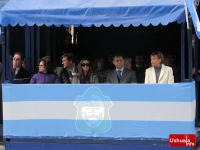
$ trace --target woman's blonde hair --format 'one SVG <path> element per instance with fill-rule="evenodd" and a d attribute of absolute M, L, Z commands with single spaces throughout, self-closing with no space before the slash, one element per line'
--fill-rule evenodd
<path fill-rule="evenodd" d="M 124 65 L 125 67 L 128 63 L 132 63 L 132 59 L 127 57 L 124 59 Z"/>

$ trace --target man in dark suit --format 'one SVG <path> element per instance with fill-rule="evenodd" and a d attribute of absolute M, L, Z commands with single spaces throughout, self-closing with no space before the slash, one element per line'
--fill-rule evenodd
<path fill-rule="evenodd" d="M 107 81 L 105 82 L 110 83 L 119 83 L 117 84 L 126 83 L 137 83 L 137 81 L 136 77 L 135 72 L 131 70 L 126 70 L 128 69 L 124 68 L 124 59 L 122 55 L 118 53 L 113 56 L 113 64 L 114 64 L 116 68 L 107 74 Z"/>
<path fill-rule="evenodd" d="M 17 79 L 28 78 L 30 74 L 29 73 L 29 72 L 22 67 L 22 65 L 24 62 L 24 54 L 20 52 L 16 52 L 13 57 L 13 73 L 12 71 L 13 75 L 13 78 Z"/>
<path fill-rule="evenodd" d="M 60 72 L 60 79 L 61 83 L 65 83 L 67 84 L 71 83 L 73 76 L 77 74 L 77 69 L 75 63 L 76 62 L 74 57 L 72 53 L 65 53 L 62 57 L 62 63 L 63 67 Z"/>
<path fill-rule="evenodd" d="M 136 54 L 135 57 L 134 62 L 135 60 L 135 63 L 132 67 L 136 74 L 137 82 L 138 83 L 144 83 L 145 77 L 145 72 L 148 67 L 145 65 L 144 64 L 144 59 L 142 54 Z"/>

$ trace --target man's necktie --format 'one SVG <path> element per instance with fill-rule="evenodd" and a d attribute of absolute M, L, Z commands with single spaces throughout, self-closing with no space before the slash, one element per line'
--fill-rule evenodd
<path fill-rule="evenodd" d="M 122 74 L 121 76 L 121 72 L 123 71 L 119 70 L 117 72 L 119 78 L 121 78 Z"/>
<path fill-rule="evenodd" d="M 16 68 L 13 68 L 12 73 L 13 73 L 13 77 L 14 79 L 15 75 Z"/>

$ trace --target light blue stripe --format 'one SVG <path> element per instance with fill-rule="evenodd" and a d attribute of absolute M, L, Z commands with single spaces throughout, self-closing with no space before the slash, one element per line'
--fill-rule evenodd
<path fill-rule="evenodd" d="M 10 84 L 3 84 L 3 102 L 28 101 L 75 101 L 77 98 L 77 96 L 81 96 L 90 88 L 98 88 L 104 96 L 108 96 L 111 101 L 146 101 L 177 102 L 192 102 L 195 98 L 195 89 L 194 82 L 190 83 L 170 84 L 121 84 L 123 85 L 115 84 L 107 84 L 85 85 L 81 84 L 77 85 L 65 84 L 49 85 L 45 85 Z"/>
<path fill-rule="evenodd" d="M 92 133 L 87 133 L 81 132 L 76 128 L 74 120 L 19 120 L 5 121 L 4 119 L 3 126 L 4 124 L 3 132 L 4 138 L 18 137 L 39 138 L 87 138 L 107 138 L 120 139 L 120 138 L 124 139 L 147 138 L 163 138 L 167 139 L 170 134 L 196 134 L 195 126 L 194 121 L 190 122 L 164 121 L 112 121 L 106 123 L 111 123 L 111 129 L 106 132 L 102 133 L 94 132 L 92 128 L 90 128 Z"/>

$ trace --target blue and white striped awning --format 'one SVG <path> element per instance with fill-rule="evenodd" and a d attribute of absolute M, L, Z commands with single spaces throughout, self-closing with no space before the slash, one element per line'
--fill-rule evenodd
<path fill-rule="evenodd" d="M 18 24 L 21 26 L 27 25 L 31 26 L 35 25 L 40 26 L 44 25 L 49 26 L 55 25 L 56 26 L 62 26 L 60 25 L 68 26 L 72 24 L 75 26 L 80 26 L 80 25 L 88 27 L 94 25 L 98 27 L 102 25 L 107 26 L 113 25 L 117 27 L 118 26 L 122 25 L 126 27 L 131 25 L 136 26 L 142 25 L 147 26 L 151 24 L 156 27 L 159 24 L 166 25 L 171 22 L 176 22 L 181 23 L 185 21 L 184 0 L 166 0 L 168 1 L 160 0 L 137 0 L 133 1 L 127 0 L 75 0 L 22 0 L 1 0 L 0 3 L 3 3 L 1 10 L 1 19 L 0 24 L 3 26 L 9 26 L 7 25 L 15 26 Z"/>

